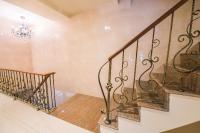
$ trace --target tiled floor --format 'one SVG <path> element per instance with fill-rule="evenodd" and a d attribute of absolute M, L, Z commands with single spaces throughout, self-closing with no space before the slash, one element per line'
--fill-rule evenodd
<path fill-rule="evenodd" d="M 13 98 L 0 93 L 0 133 L 67 133 L 91 133 L 91 132 L 76 126 L 64 121 L 52 116 L 40 111 L 35 111 L 37 110 L 24 103 L 17 100 L 15 101 L 14 102 Z"/>
<path fill-rule="evenodd" d="M 76 95 L 72 97 L 59 106 L 58 107 L 58 108 L 51 114 L 59 118 L 76 125 L 91 131 L 94 132 L 98 132 L 98 120 L 99 120 L 101 115 L 100 111 L 103 107 L 103 99 L 95 97 L 80 94 L 76 94 Z"/>

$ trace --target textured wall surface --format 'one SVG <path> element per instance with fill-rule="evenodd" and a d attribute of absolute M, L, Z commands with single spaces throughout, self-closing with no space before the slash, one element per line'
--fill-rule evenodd
<path fill-rule="evenodd" d="M 43 72 L 56 71 L 56 88 L 59 89 L 72 91 L 95 96 L 102 96 L 97 81 L 97 74 L 100 67 L 107 59 L 109 56 L 121 47 L 159 17 L 166 11 L 174 5 L 179 0 L 134 0 L 132 7 L 127 0 L 118 5 L 117 3 L 109 3 L 98 7 L 97 9 L 84 12 L 70 18 L 63 16 L 57 12 L 52 10 L 48 7 L 35 1 L 32 5 L 28 1 L 26 6 L 33 10 L 38 10 L 36 14 L 20 8 L 20 13 L 14 16 L 24 14 L 32 26 L 33 34 L 32 38 L 27 43 L 24 48 L 27 49 L 23 52 L 20 52 L 30 63 L 23 63 L 15 62 L 16 66 L 21 69 L 25 69 L 23 64 L 28 64 L 31 69 L 36 72 Z M 165 50 L 168 42 L 168 35 L 170 18 L 168 18 L 156 27 L 156 38 L 161 39 L 162 41 L 160 47 L 155 50 L 155 55 L 160 55 L 160 64 L 164 63 L 166 59 L 166 51 L 161 50 Z M 140 40 L 140 49 L 139 61 L 145 58 L 149 52 L 152 34 L 150 32 Z M 132 82 L 134 58 L 134 47 L 132 47 L 125 52 L 125 59 L 129 61 L 130 66 L 126 73 L 130 74 L 129 76 L 130 81 L 125 86 L 132 86 Z M 180 19 L 190 13 L 188 12 L 184 12 L 184 8 L 176 12 L 177 18 L 175 21 L 180 21 Z M 185 29 L 181 28 L 187 24 L 180 23 L 182 24 L 177 24 L 175 31 L 178 31 L 183 34 Z M 117 67 L 113 67 L 113 77 L 117 76 L 121 65 L 112 65 Z M 112 62 L 115 64 L 121 64 L 119 60 L 121 55 Z M 177 34 L 173 33 L 175 35 L 172 39 L 173 43 L 177 43 Z M 181 45 L 174 45 L 172 52 L 177 50 Z M 5 37 L 1 37 L 1 45 L 5 45 Z M 138 69 L 138 76 L 144 69 L 146 68 Z M 108 74 L 104 71 L 102 77 Z M 16 8 L 11 7 L 14 13 Z M 16 41 L 15 41 L 10 44 L 16 45 Z M 1 20 L 0 25 L 5 25 Z M 17 56 L 13 51 L 12 56 Z M 185 8 L 190 8 L 186 4 Z M 42 16 L 38 13 L 42 11 Z M 186 16 L 186 20 L 190 19 Z M 160 68 L 159 64 L 156 68 Z M 106 81 L 105 77 L 102 81 Z M 4 57 L 2 54 L 0 58 Z M 52 16 L 54 16 L 51 21 Z"/>

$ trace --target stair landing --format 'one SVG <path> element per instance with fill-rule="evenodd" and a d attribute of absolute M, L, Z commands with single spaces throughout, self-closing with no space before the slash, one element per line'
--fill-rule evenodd
<path fill-rule="evenodd" d="M 79 94 L 77 94 L 72 97 L 64 102 L 64 103 L 57 107 L 57 109 L 50 114 L 52 115 L 63 120 L 71 123 L 80 127 L 96 133 L 97 131 L 98 133 L 98 121 L 100 118 L 101 114 L 100 110 L 102 109 L 104 104 L 103 99 L 95 97 Z"/>

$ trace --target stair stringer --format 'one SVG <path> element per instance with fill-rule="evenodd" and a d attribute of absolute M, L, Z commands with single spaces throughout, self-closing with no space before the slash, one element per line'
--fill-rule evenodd
<path fill-rule="evenodd" d="M 198 115 L 200 111 L 200 98 L 195 97 L 185 96 L 174 94 L 170 94 L 169 97 L 169 112 L 165 112 L 147 108 L 141 107 L 140 117 L 140 122 L 137 122 L 129 120 L 124 118 L 118 117 L 118 129 L 120 130 L 115 130 L 101 126 L 100 129 L 101 133 L 157 133 L 185 125 L 191 123 L 195 122 L 200 120 L 200 115 Z"/>

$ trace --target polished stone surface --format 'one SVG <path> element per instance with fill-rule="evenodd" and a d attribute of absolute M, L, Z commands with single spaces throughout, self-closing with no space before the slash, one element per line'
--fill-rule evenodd
<path fill-rule="evenodd" d="M 137 86 L 136 90 L 138 99 L 137 101 L 138 105 L 143 107 L 159 110 L 164 111 L 168 111 L 168 96 L 160 86 L 156 87 L 158 88 L 154 88 L 155 90 L 153 91 L 150 85 L 148 88 L 144 89 L 143 90 L 137 81 Z M 140 82 L 144 85 L 145 83 L 145 86 L 147 82 L 145 81 Z"/>

